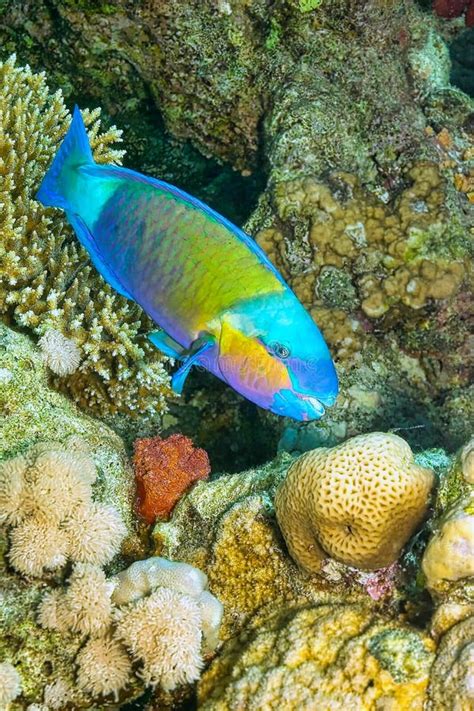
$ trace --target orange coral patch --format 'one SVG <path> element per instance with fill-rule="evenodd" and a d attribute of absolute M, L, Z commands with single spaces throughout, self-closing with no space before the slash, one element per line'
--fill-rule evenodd
<path fill-rule="evenodd" d="M 176 503 L 195 481 L 207 478 L 210 472 L 210 465 L 207 453 L 202 449 L 194 447 L 191 439 L 183 435 L 175 434 L 165 439 L 158 437 L 137 439 L 134 444 L 134 470 L 137 488 L 136 511 L 148 523 L 153 523 L 157 517 L 162 518 L 168 518 Z"/>

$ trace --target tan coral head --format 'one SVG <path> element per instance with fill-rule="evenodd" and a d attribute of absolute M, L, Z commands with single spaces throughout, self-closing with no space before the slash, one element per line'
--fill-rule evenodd
<path fill-rule="evenodd" d="M 425 515 L 434 478 L 433 472 L 416 464 L 410 447 L 404 440 L 394 434 L 372 433 L 355 437 L 331 449 L 321 448 L 306 453 L 293 464 L 277 493 L 275 501 L 277 519 L 291 554 L 298 564 L 310 572 L 319 572 L 323 559 L 330 557 L 350 565 L 365 569 L 375 569 L 389 565 L 397 559 L 401 550 Z"/>

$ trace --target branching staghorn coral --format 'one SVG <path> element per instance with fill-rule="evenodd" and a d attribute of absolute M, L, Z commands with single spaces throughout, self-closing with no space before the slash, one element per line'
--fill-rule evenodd
<path fill-rule="evenodd" d="M 14 56 L 0 65 L 0 205 L 0 315 L 42 336 L 43 349 L 48 342 L 48 332 L 57 331 L 76 345 L 82 359 L 77 370 L 60 382 L 74 397 L 77 402 L 101 414 L 121 412 L 151 414 L 164 411 L 168 380 L 161 355 L 144 339 L 151 324 L 140 308 L 113 292 L 91 265 L 87 255 L 58 211 L 44 208 L 34 200 L 35 193 L 71 120 L 61 92 L 50 94 L 44 74 L 33 74 L 29 67 L 16 67 Z M 121 133 L 115 127 L 100 133 L 100 109 L 83 112 L 95 158 L 98 163 L 119 163 L 124 152 L 113 147 L 120 139 Z M 54 372 L 64 376 L 64 368 Z M 75 363 L 79 354 L 74 354 Z"/>

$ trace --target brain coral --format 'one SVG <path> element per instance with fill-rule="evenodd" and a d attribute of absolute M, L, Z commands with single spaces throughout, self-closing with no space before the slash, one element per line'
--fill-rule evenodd
<path fill-rule="evenodd" d="M 322 709 L 364 711 L 391 707 L 399 711 L 422 711 L 434 644 L 425 634 L 398 623 L 385 621 L 360 605 L 305 605 L 274 610 L 264 609 L 237 639 L 229 641 L 204 674 L 198 688 L 199 708 L 208 711 L 227 711 L 231 709 Z"/>
<path fill-rule="evenodd" d="M 47 333 L 53 329 L 72 341 L 82 358 L 77 370 L 59 381 L 79 403 L 105 415 L 121 411 L 130 414 L 163 412 L 168 380 L 160 355 L 144 338 L 151 325 L 140 309 L 111 290 L 91 265 L 88 257 L 57 210 L 43 208 L 34 199 L 34 194 L 68 126 L 70 118 L 60 91 L 50 95 L 44 74 L 35 74 L 27 67 L 18 67 L 13 57 L 0 64 L 0 161 L 2 176 L 0 191 L 0 314 L 42 337 L 43 348 L 49 343 Z M 100 134 L 100 110 L 87 111 L 83 114 L 97 162 L 119 162 L 124 152 L 113 148 L 121 133 L 114 128 Z M 74 350 L 74 363 L 78 361 L 78 353 Z M 62 376 L 64 368 L 57 371 Z"/>
<path fill-rule="evenodd" d="M 434 477 L 432 471 L 416 465 L 409 444 L 394 434 L 372 433 L 355 437 L 331 449 L 320 448 L 306 453 L 293 464 L 275 497 L 276 515 L 291 554 L 305 570 L 316 572 L 321 569 L 322 560 L 329 556 L 351 565 L 368 569 L 384 567 L 396 560 L 402 548 L 425 514 Z"/>

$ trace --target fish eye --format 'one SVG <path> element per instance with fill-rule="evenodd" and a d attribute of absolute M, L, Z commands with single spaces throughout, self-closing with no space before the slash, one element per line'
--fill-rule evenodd
<path fill-rule="evenodd" d="M 271 352 L 279 358 L 283 360 L 288 358 L 290 356 L 290 352 L 289 348 L 285 345 L 277 342 L 273 342 L 270 346 Z"/>

